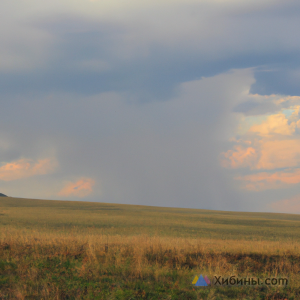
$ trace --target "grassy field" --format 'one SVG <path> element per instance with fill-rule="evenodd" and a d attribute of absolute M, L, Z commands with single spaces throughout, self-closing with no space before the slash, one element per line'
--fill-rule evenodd
<path fill-rule="evenodd" d="M 0 299 L 216 299 L 300 299 L 300 215 L 260 213 L 243 213 L 188 209 L 165 208 L 129 205 L 63 201 L 38 200 L 4 197 L 0 197 Z M 192 284 L 193 277 L 200 274 L 207 275 L 210 279 L 215 276 L 230 277 L 289 278 L 288 286 L 272 286 L 196 287 Z"/>

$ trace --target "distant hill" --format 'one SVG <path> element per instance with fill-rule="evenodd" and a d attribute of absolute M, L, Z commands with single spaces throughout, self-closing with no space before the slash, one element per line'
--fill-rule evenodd
<path fill-rule="evenodd" d="M 0 197 L 6 197 L 8 196 L 2 193 L 0 193 Z"/>
<path fill-rule="evenodd" d="M 40 200 L 34 199 L 9 197 L 0 197 L 0 234 L 3 227 L 24 228 L 50 233 L 53 228 L 64 230 L 78 228 L 78 232 L 89 232 L 94 225 L 96 233 L 98 229 L 101 234 L 126 236 L 141 235 L 190 238 L 197 239 L 213 239 L 273 241 L 288 241 L 300 241 L 300 214 L 238 212 L 181 208 L 162 207 L 79 201 Z M 2 295 L 1 276 L 1 244 L 0 247 L 0 300 Z"/>

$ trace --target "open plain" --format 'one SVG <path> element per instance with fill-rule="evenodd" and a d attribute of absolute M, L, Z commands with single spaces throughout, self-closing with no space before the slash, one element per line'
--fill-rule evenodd
<path fill-rule="evenodd" d="M 127 205 L 87 202 L 40 200 L 5 197 L 0 197 L 0 299 L 216 299 L 277 299 L 300 299 L 300 216 L 289 214 L 259 213 L 249 213 Z M 195 287 L 192 283 L 194 277 L 201 274 L 206 275 L 210 278 L 214 276 L 248 278 L 288 278 L 288 286 L 223 286 Z"/>

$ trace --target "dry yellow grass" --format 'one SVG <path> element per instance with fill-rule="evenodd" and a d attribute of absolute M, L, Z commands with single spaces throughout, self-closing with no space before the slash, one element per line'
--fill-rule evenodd
<path fill-rule="evenodd" d="M 113 262 L 114 266 L 123 266 L 130 257 L 131 263 L 132 275 L 147 273 L 148 268 L 154 264 L 156 268 L 181 270 L 192 269 L 196 272 L 205 271 L 209 274 L 232 275 L 235 271 L 249 276 L 263 273 L 268 276 L 282 274 L 287 275 L 300 273 L 300 266 L 289 261 L 290 257 L 300 257 L 300 242 L 285 242 L 284 247 L 281 242 L 267 241 L 247 241 L 185 238 L 160 237 L 144 235 L 132 236 L 124 236 L 116 235 L 112 236 L 93 234 L 79 234 L 75 230 L 67 234 L 30 232 L 29 230 L 6 229 L 1 232 L 0 243 L 3 249 L 9 249 L 9 255 L 21 260 L 23 254 L 28 253 L 35 259 L 59 256 L 76 258 L 84 255 L 85 260 L 93 264 L 109 264 Z"/>
<path fill-rule="evenodd" d="M 275 215 L 273 220 L 271 214 L 260 215 L 250 214 L 242 215 L 228 212 L 218 212 L 166 209 L 153 208 L 112 206 L 107 205 L 68 203 L 52 203 L 33 200 L 21 202 L 17 199 L 2 206 L 2 222 L 0 234 L 0 270 L 4 276 L 4 284 L 0 296 L 15 299 L 81 299 L 165 299 L 150 293 L 152 289 L 165 290 L 166 295 L 173 290 L 184 294 L 185 299 L 210 299 L 204 290 L 193 291 L 191 284 L 192 277 L 201 273 L 213 277 L 214 275 L 248 277 L 289 277 L 289 284 L 287 292 L 267 290 L 253 292 L 253 298 L 234 298 L 223 293 L 219 298 L 218 294 L 211 294 L 215 299 L 284 299 L 282 295 L 289 295 L 289 299 L 300 299 L 300 242 L 297 238 L 299 222 L 297 216 Z M 247 233 L 244 238 L 234 236 L 231 230 L 238 222 Z M 223 224 L 222 235 L 215 231 L 214 238 L 209 238 L 203 229 L 216 230 L 216 224 Z M 269 238 L 268 233 L 272 231 L 274 236 L 282 234 L 289 229 L 289 235 L 283 238 Z M 156 231 L 152 231 L 145 224 L 145 220 L 152 224 L 156 224 Z M 244 290 L 238 287 L 236 295 L 246 295 Z M 251 236 L 251 232 L 261 232 L 260 238 Z M 254 226 L 258 221 L 265 225 L 258 228 Z M 126 296 L 127 291 L 132 291 L 131 296 Z M 25 205 L 23 207 L 17 206 L 17 202 Z M 140 217 L 132 218 L 137 212 Z M 83 212 L 77 206 L 82 204 Z M 150 289 L 143 285 L 146 281 Z M 174 232 L 173 227 L 177 228 L 178 232 Z M 139 288 L 131 286 L 136 283 Z M 182 220 L 180 228 L 178 220 Z M 260 298 L 260 292 L 265 296 Z M 262 232 L 266 232 L 265 239 Z M 160 220 L 159 216 L 165 217 Z"/>
<path fill-rule="evenodd" d="M 79 230 L 74 229 L 67 232 L 48 232 L 26 229 L 19 229 L 6 227 L 1 229 L 0 238 L 0 244 L 6 244 L 17 243 L 21 245 L 47 246 L 52 245 L 60 245 L 64 244 L 70 247 L 77 244 L 88 245 L 92 249 L 104 249 L 107 244 L 109 248 L 120 247 L 129 247 L 141 249 L 143 251 L 148 248 L 168 250 L 176 249 L 183 252 L 198 251 L 205 253 L 213 253 L 217 254 L 221 253 L 244 254 L 277 255 L 283 256 L 288 255 L 300 255 L 300 241 L 293 240 L 289 241 L 284 241 L 284 245 L 281 241 L 255 240 L 251 241 L 247 240 L 215 239 L 203 238 L 199 239 L 195 238 L 186 238 L 151 236 L 146 234 L 129 236 L 125 235 L 108 235 L 102 232 L 94 233 L 92 229 L 89 233 L 83 233 Z"/>

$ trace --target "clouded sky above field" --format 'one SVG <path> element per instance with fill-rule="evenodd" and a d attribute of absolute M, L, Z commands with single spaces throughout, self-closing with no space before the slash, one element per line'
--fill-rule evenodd
<path fill-rule="evenodd" d="M 13 196 L 50 199 L 63 199 L 227 210 L 272 211 L 300 213 L 300 40 L 298 34 L 300 27 L 300 1 L 250 0 L 162 0 L 158 1 L 74 0 L 47 1 L 27 0 L 2 0 L 0 4 L 0 100 L 0 192 Z"/>

